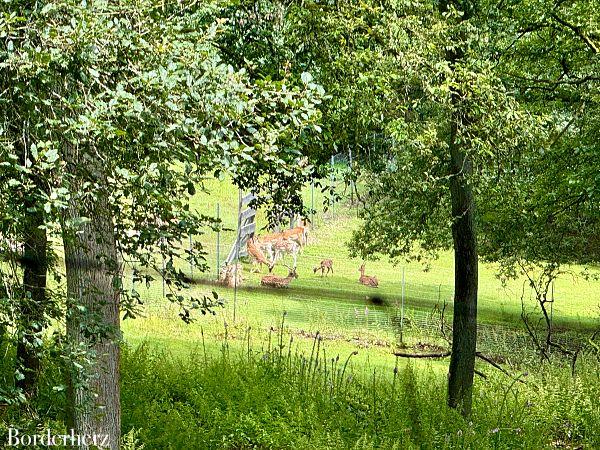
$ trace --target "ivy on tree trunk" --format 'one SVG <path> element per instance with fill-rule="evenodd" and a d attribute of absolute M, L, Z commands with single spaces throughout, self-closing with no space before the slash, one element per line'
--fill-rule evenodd
<path fill-rule="evenodd" d="M 24 226 L 24 252 L 22 260 L 23 270 L 23 285 L 24 297 L 20 305 L 19 327 L 22 333 L 22 337 L 17 344 L 17 359 L 21 367 L 22 377 L 16 381 L 16 386 L 22 389 L 25 393 L 33 394 L 41 366 L 39 352 L 39 339 L 45 322 L 44 315 L 46 307 L 47 238 L 45 229 L 41 228 L 44 224 L 43 214 L 38 210 L 31 212 Z"/>

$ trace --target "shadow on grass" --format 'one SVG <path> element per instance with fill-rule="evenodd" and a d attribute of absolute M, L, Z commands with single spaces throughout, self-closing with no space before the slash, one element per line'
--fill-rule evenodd
<path fill-rule="evenodd" d="M 372 306 L 381 311 L 387 311 L 390 315 L 395 315 L 401 303 L 401 296 L 382 293 L 376 289 L 363 288 L 358 282 L 354 290 L 345 290 L 317 284 L 310 286 L 296 286 L 292 284 L 287 288 L 272 288 L 259 285 L 243 285 L 238 288 L 238 292 L 256 296 L 274 296 L 291 300 L 324 303 L 330 303 L 334 302 L 342 308 L 352 308 L 368 306 Z M 496 325 L 521 330 L 523 326 L 520 309 L 512 308 L 501 311 L 492 305 L 478 305 L 478 321 L 483 324 Z M 438 288 L 431 288 L 431 298 L 426 298 L 409 295 L 405 297 L 405 308 L 410 311 L 417 311 L 421 313 L 431 313 L 436 309 L 442 308 L 443 303 L 438 297 Z M 593 319 L 583 319 L 571 316 L 567 317 L 555 318 L 554 326 L 563 330 L 586 332 L 597 327 Z M 200 278 L 194 278 L 189 284 L 212 286 L 224 288 L 224 286 L 213 280 Z M 451 323 L 452 317 L 452 302 L 447 303 L 446 317 Z"/>

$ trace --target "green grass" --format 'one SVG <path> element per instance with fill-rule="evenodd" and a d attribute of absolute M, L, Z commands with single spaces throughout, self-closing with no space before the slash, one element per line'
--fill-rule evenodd
<path fill-rule="evenodd" d="M 215 270 L 208 274 L 195 273 L 191 291 L 196 295 L 216 289 L 226 301 L 225 307 L 188 325 L 177 319 L 177 309 L 162 298 L 160 282 L 140 290 L 147 306 L 145 317 L 122 322 L 126 347 L 122 362 L 123 433 L 129 442 L 124 449 L 177 449 L 316 448 L 320 449 L 373 448 L 505 448 L 600 447 L 600 403 L 596 392 L 600 383 L 597 358 L 584 354 L 577 365 L 578 375 L 572 378 L 569 369 L 558 364 L 541 366 L 528 360 L 510 361 L 528 342 L 504 341 L 501 334 L 506 327 L 520 327 L 520 280 L 503 287 L 495 277 L 495 266 L 482 264 L 480 271 L 479 319 L 496 351 L 509 358 L 511 373 L 530 372 L 525 384 L 515 382 L 478 361 L 477 369 L 489 378 L 475 378 L 474 415 L 467 421 L 445 406 L 447 360 L 398 360 L 392 354 L 398 343 L 398 306 L 400 298 L 402 269 L 383 260 L 367 262 L 367 273 L 379 276 L 380 289 L 369 289 L 357 283 L 359 260 L 348 258 L 344 244 L 359 223 L 351 209 L 338 206 L 334 218 L 320 216 L 310 236 L 310 242 L 299 259 L 299 279 L 293 281 L 289 289 L 267 289 L 260 286 L 260 274 L 250 274 L 246 265 L 244 281 L 233 302 L 233 290 L 213 285 Z M 452 301 L 452 254 L 445 253 L 425 271 L 417 264 L 405 264 L 408 327 L 404 337 L 409 346 L 425 338 L 428 345 L 445 345 L 441 338 L 428 334 L 425 325 L 414 320 L 414 311 L 428 313 L 443 300 Z M 0 412 L 0 443 L 7 423 L 40 428 L 42 423 L 58 431 L 64 428 L 64 393 L 51 390 L 64 382 L 62 370 L 49 361 L 44 374 L 40 396 L 25 415 L 15 407 Z M 599 283 L 563 278 L 557 282 L 554 314 L 558 323 L 585 328 L 597 321 Z M 205 214 L 216 210 L 217 201 L 226 226 L 236 227 L 237 194 L 230 184 L 211 180 L 207 184 L 211 194 L 197 194 L 193 205 Z M 310 270 L 322 258 L 334 258 L 335 275 L 323 279 Z M 208 233 L 200 238 L 209 251 L 208 261 L 216 261 L 215 233 Z M 225 255 L 235 233 L 223 231 L 221 257 Z M 384 299 L 383 305 L 372 303 L 374 293 Z M 264 215 L 258 214 L 259 225 L 264 224 Z M 0 369 L 10 375 L 10 366 Z M 317 205 L 323 196 L 316 192 Z"/>
<path fill-rule="evenodd" d="M 385 260 L 367 262 L 367 273 L 376 275 L 381 283 L 379 289 L 371 289 L 358 283 L 360 260 L 350 258 L 344 245 L 359 224 L 355 210 L 341 204 L 336 207 L 334 218 L 329 212 L 318 214 L 309 236 L 309 243 L 298 258 L 298 277 L 287 290 L 260 287 L 260 274 L 250 273 L 250 265 L 245 265 L 243 285 L 239 288 L 235 303 L 233 290 L 212 284 L 216 275 L 216 233 L 210 232 L 198 238 L 205 246 L 211 272 L 202 274 L 195 270 L 191 291 L 194 295 L 207 294 L 215 288 L 226 302 L 225 308 L 218 310 L 214 317 L 203 317 L 192 325 L 175 324 L 177 313 L 163 301 L 160 283 L 155 283 L 150 290 L 139 288 L 148 306 L 148 317 L 124 323 L 125 338 L 133 342 L 148 339 L 166 344 L 175 341 L 197 345 L 202 326 L 208 340 L 220 338 L 224 323 L 228 324 L 232 336 L 240 340 L 248 326 L 266 336 L 266 330 L 278 326 L 285 311 L 286 326 L 300 337 L 320 331 L 327 339 L 336 341 L 342 352 L 369 346 L 369 353 L 389 363 L 390 348 L 397 344 L 398 339 L 403 267 L 406 281 L 405 315 L 413 326 L 406 331 L 408 341 L 421 338 L 428 325 L 422 321 L 430 318 L 430 327 L 436 326 L 436 317 L 427 317 L 446 300 L 450 316 L 453 287 L 453 254 L 444 251 L 438 260 L 432 261 L 427 272 L 419 263 L 408 263 L 401 267 L 395 267 Z M 488 264 L 480 264 L 479 323 L 521 329 L 521 291 L 524 280 L 516 280 L 505 286 L 496 278 L 496 266 Z M 554 317 L 556 325 L 585 330 L 598 322 L 600 283 L 565 277 L 557 280 L 555 292 Z M 199 193 L 194 197 L 192 206 L 202 213 L 216 213 L 216 204 L 220 204 L 220 215 L 225 226 L 234 229 L 237 223 L 238 193 L 228 181 L 208 180 L 205 186 L 209 193 Z M 334 259 L 334 275 L 322 278 L 311 269 L 323 258 Z M 220 259 L 224 259 L 234 239 L 235 231 L 221 232 Z M 323 194 L 315 188 L 314 204 L 322 205 Z M 257 217 L 259 228 L 266 224 L 264 215 L 260 210 Z M 311 193 L 308 187 L 303 193 L 305 201 L 310 205 Z M 275 268 L 275 274 L 286 275 L 287 268 L 280 266 Z M 376 304 L 370 299 L 375 295 L 383 299 L 383 305 Z M 534 301 L 526 297 L 527 307 L 534 308 Z M 183 263 L 180 268 L 190 273 L 190 268 Z M 573 272 L 581 271 L 580 267 L 572 267 Z"/>
<path fill-rule="evenodd" d="M 358 372 L 345 364 L 348 358 L 332 359 L 327 343 L 319 343 L 309 352 L 290 351 L 285 333 L 274 340 L 284 342 L 281 350 L 276 346 L 269 349 L 234 350 L 226 340 L 217 355 L 205 357 L 201 346 L 181 360 L 168 353 L 151 351 L 145 346 L 125 353 L 122 386 L 123 412 L 123 431 L 130 431 L 146 449 L 235 449 L 268 448 L 361 449 L 458 448 L 462 449 L 515 448 L 534 449 L 583 446 L 596 449 L 600 442 L 600 403 L 595 393 L 600 380 L 594 365 L 582 364 L 579 377 L 571 378 L 568 371 L 554 367 L 526 377 L 527 384 L 516 383 L 489 370 L 486 382 L 476 381 L 474 413 L 467 421 L 445 406 L 445 376 L 424 366 L 417 370 L 409 364 L 394 370 L 369 369 Z"/>
<path fill-rule="evenodd" d="M 425 448 L 492 449 L 597 448 L 600 444 L 600 400 L 597 395 L 600 378 L 596 356 L 588 354 L 581 356 L 576 377 L 572 377 L 568 367 L 534 364 L 532 373 L 516 372 L 524 384 L 511 380 L 489 366 L 479 367 L 488 379 L 475 378 L 474 411 L 468 420 L 446 406 L 446 377 L 436 362 L 399 362 L 398 366 L 380 366 L 368 361 L 358 362 L 359 355 L 338 355 L 337 342 L 308 339 L 297 342 L 287 332 L 271 332 L 270 340 L 256 339 L 252 333 L 250 347 L 245 339 L 233 340 L 229 335 L 203 343 L 172 345 L 181 337 L 175 335 L 167 342 L 169 350 L 162 349 L 160 340 L 124 348 L 121 369 L 122 429 L 126 443 L 123 450 L 269 449 L 400 449 Z M 63 382 L 63 369 L 52 360 L 45 363 L 38 397 L 25 411 L 17 406 L 0 409 L 0 442 L 6 442 L 8 426 L 17 426 L 23 435 L 50 427 L 57 435 L 65 432 L 64 393 L 52 389 Z"/>

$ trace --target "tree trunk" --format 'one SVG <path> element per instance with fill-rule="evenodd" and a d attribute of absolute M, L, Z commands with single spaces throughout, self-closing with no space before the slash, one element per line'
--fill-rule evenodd
<path fill-rule="evenodd" d="M 34 395 L 37 380 L 40 370 L 39 339 L 45 323 L 46 295 L 47 255 L 47 237 L 45 229 L 40 229 L 44 224 L 44 218 L 41 211 L 36 210 L 29 215 L 24 226 L 24 254 L 22 258 L 22 263 L 24 271 L 23 280 L 23 297 L 20 303 L 19 327 L 20 333 L 20 338 L 17 344 L 17 359 L 23 375 L 22 379 L 16 381 L 16 386 L 20 388 L 28 395 Z"/>
<path fill-rule="evenodd" d="M 24 207 L 26 214 L 21 231 L 23 247 L 23 254 L 20 260 L 23 270 L 23 283 L 22 296 L 19 303 L 18 330 L 19 337 L 16 350 L 17 364 L 23 376 L 16 379 L 15 384 L 18 388 L 22 389 L 26 395 L 30 396 L 34 395 L 39 372 L 41 368 L 40 353 L 41 334 L 45 325 L 47 272 L 47 237 L 46 230 L 41 228 L 45 223 L 41 205 L 37 199 L 40 192 L 45 190 L 43 182 L 38 176 L 32 175 L 34 190 L 26 193 Z M 27 133 L 23 130 L 16 128 L 16 135 L 24 135 L 24 140 L 17 140 L 15 146 L 22 166 L 26 167 L 26 160 L 34 157 L 28 154 L 27 149 L 30 144 L 29 139 L 25 140 Z"/>
<path fill-rule="evenodd" d="M 449 370 L 448 391 L 448 405 L 453 408 L 458 408 L 463 416 L 467 416 L 471 414 L 473 381 L 475 367 L 477 332 L 478 253 L 475 220 L 475 200 L 469 181 L 472 171 L 472 161 L 458 140 L 459 123 L 468 123 L 468 114 L 460 105 L 461 92 L 453 88 L 451 92 L 452 111 L 450 116 L 448 145 L 450 153 L 450 188 L 453 222 L 452 228 L 455 262 L 455 284 L 452 351 Z M 450 3 L 464 13 L 458 20 L 461 22 L 469 19 L 474 13 L 475 2 L 455 0 L 442 0 L 439 5 L 441 13 L 448 12 Z M 465 35 L 459 31 L 453 46 L 447 51 L 446 58 L 452 68 L 464 58 Z"/>
<path fill-rule="evenodd" d="M 476 232 L 474 217 L 475 202 L 467 178 L 471 170 L 470 160 L 452 138 L 450 147 L 453 175 L 450 182 L 453 222 L 452 229 L 455 260 L 455 284 L 452 353 L 449 370 L 448 393 L 448 403 L 450 407 L 459 408 L 463 415 L 469 415 L 471 411 L 473 379 L 475 366 L 477 329 L 478 258 Z M 452 125 L 454 138 L 456 127 L 455 121 Z"/>
<path fill-rule="evenodd" d="M 70 167 L 68 172 L 78 178 L 72 187 L 70 201 L 63 226 L 68 298 L 67 313 L 67 336 L 72 352 L 72 358 L 75 363 L 71 369 L 68 391 L 69 422 L 77 435 L 100 438 L 108 435 L 109 449 L 118 449 L 120 434 L 120 404 L 119 375 L 120 353 L 119 344 L 120 334 L 119 311 L 119 271 L 112 216 L 109 203 L 109 194 L 106 190 L 101 166 L 95 156 L 89 155 L 82 156 L 75 151 L 66 157 Z M 84 180 L 96 182 L 96 187 L 92 192 L 81 189 Z M 83 217 L 90 219 L 82 225 L 74 227 L 72 221 Z M 80 447 L 86 449 L 91 447 L 85 444 Z"/>

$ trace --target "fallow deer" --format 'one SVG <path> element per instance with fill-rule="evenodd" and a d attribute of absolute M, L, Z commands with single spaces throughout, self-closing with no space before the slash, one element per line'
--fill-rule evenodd
<path fill-rule="evenodd" d="M 226 265 L 221 268 L 219 276 L 219 282 L 224 285 L 232 288 L 237 286 L 241 286 L 243 279 L 242 273 L 243 271 L 242 265 L 238 263 L 233 263 L 235 264 Z"/>
<path fill-rule="evenodd" d="M 294 267 L 289 273 L 287 277 L 282 277 L 274 275 L 267 275 L 261 278 L 261 285 L 279 288 L 283 288 L 288 287 L 290 283 L 293 278 L 299 278 Z"/>
<path fill-rule="evenodd" d="M 330 259 L 325 259 L 320 262 L 320 266 L 314 267 L 312 272 L 316 274 L 317 270 L 321 270 L 321 276 L 327 275 L 331 271 L 332 275 L 333 273 L 333 269 L 332 264 L 333 266 L 333 261 Z M 325 270 L 327 270 L 326 274 L 325 275 Z"/>
<path fill-rule="evenodd" d="M 295 240 L 287 238 L 289 239 L 279 239 L 273 243 L 274 257 L 272 263 L 273 265 L 286 254 L 290 254 L 293 259 L 293 269 L 295 270 L 297 263 L 297 256 L 300 250 L 300 246 Z"/>
<path fill-rule="evenodd" d="M 272 250 L 270 245 L 266 249 L 270 256 L 270 261 L 266 258 L 261 248 L 262 246 L 257 241 L 255 237 L 253 237 L 247 241 L 247 248 L 248 254 L 252 257 L 254 265 L 260 264 L 259 273 L 264 263 L 269 269 L 269 272 L 271 272 L 274 264 Z"/>
<path fill-rule="evenodd" d="M 291 239 L 297 242 L 301 247 L 307 244 L 308 227 L 303 221 L 303 224 L 290 229 L 286 229 L 275 233 L 271 233 L 264 235 L 259 238 L 261 242 L 273 242 L 282 239 Z"/>
<path fill-rule="evenodd" d="M 359 271 L 361 274 L 359 281 L 362 284 L 369 287 L 374 287 L 374 288 L 378 287 L 378 281 L 376 277 L 374 276 L 370 276 L 364 275 L 365 267 L 363 263 L 360 267 Z"/>
<path fill-rule="evenodd" d="M 282 231 L 282 233 L 285 238 L 289 238 L 294 240 L 299 243 L 300 246 L 303 246 L 307 244 L 307 240 L 308 228 L 304 225 L 300 225 L 293 228 L 286 230 Z"/>

